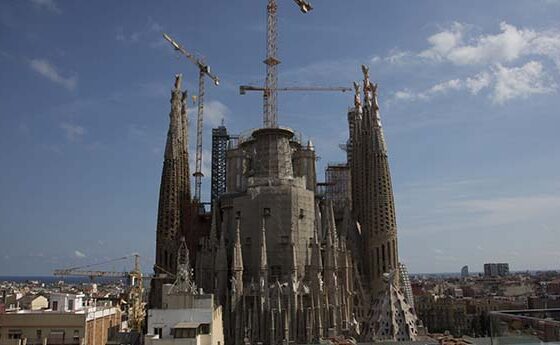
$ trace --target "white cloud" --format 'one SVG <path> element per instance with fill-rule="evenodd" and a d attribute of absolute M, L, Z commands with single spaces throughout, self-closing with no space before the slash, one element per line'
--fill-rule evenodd
<path fill-rule="evenodd" d="M 77 258 L 84 258 L 87 256 L 84 253 L 78 250 L 76 250 L 75 249 L 74 254 Z"/>
<path fill-rule="evenodd" d="M 483 89 L 491 85 L 492 80 L 492 76 L 487 72 L 482 72 L 472 77 L 468 77 L 465 82 L 466 87 L 471 93 L 472 94 L 477 94 Z"/>
<path fill-rule="evenodd" d="M 458 90 L 462 88 L 463 86 L 463 81 L 459 79 L 455 79 L 444 82 L 435 85 L 426 92 L 430 95 L 432 95 L 439 94 L 448 92 L 450 90 Z"/>
<path fill-rule="evenodd" d="M 225 120 L 230 111 L 228 107 L 219 101 L 213 100 L 214 101 L 205 102 L 204 107 L 204 120 L 208 127 L 216 127 L 221 125 L 222 120 Z"/>
<path fill-rule="evenodd" d="M 465 43 L 465 25 L 455 22 L 450 29 L 444 30 L 429 37 L 428 41 L 431 47 L 419 53 L 420 57 L 438 61 L 448 61 L 457 65 L 491 64 L 512 62 L 523 56 L 539 55 L 550 58 L 560 69 L 560 33 L 556 31 L 536 31 L 532 29 L 521 28 L 502 22 L 500 26 L 500 32 L 496 34 L 481 35 L 473 39 L 469 43 Z"/>
<path fill-rule="evenodd" d="M 462 24 L 455 22 L 449 30 L 445 30 L 429 37 L 428 41 L 432 46 L 428 49 L 420 53 L 419 56 L 432 59 L 440 60 L 449 55 L 449 53 L 459 45 L 461 44 L 464 28 Z"/>
<path fill-rule="evenodd" d="M 44 8 L 55 13 L 61 13 L 61 11 L 56 4 L 54 0 L 31 0 L 31 3 L 40 8 Z"/>
<path fill-rule="evenodd" d="M 84 136 L 86 131 L 84 127 L 64 122 L 60 124 L 60 128 L 63 129 L 68 140 L 73 142 L 78 140 Z"/>
<path fill-rule="evenodd" d="M 554 92 L 556 86 L 554 82 L 544 73 L 542 64 L 540 62 L 532 61 L 521 67 L 508 68 L 500 65 L 496 66 L 495 73 L 496 81 L 494 89 L 493 100 L 495 103 L 502 104 L 510 99 L 519 98 L 525 99 L 531 95 L 536 94 L 542 94 Z"/>
<path fill-rule="evenodd" d="M 416 94 L 408 90 L 400 90 L 402 91 L 398 91 L 394 94 L 394 98 L 397 100 L 411 101 L 416 99 Z"/>
<path fill-rule="evenodd" d="M 68 77 L 63 77 L 52 64 L 48 61 L 44 59 L 34 59 L 30 61 L 30 66 L 33 70 L 37 72 L 51 81 L 64 87 L 70 90 L 74 90 L 77 84 L 77 80 L 76 76 Z"/>
<path fill-rule="evenodd" d="M 415 57 L 415 54 L 409 51 L 404 51 L 397 48 L 393 48 L 395 49 L 390 50 L 388 54 L 384 57 L 376 55 L 371 58 L 370 61 L 371 64 L 385 63 L 395 65 L 410 63 Z"/>
<path fill-rule="evenodd" d="M 471 200 L 457 202 L 453 205 L 467 212 L 472 212 L 478 215 L 474 218 L 476 223 L 484 224 L 487 227 L 506 224 L 514 224 L 519 222 L 530 221 L 537 219 L 545 219 L 549 216 L 556 213 L 560 206 L 560 197 L 551 195 L 534 195 L 530 196 L 508 197 Z"/>
<path fill-rule="evenodd" d="M 531 49 L 529 53 L 541 55 L 546 56 L 553 60 L 557 67 L 560 71 L 560 32 L 556 31 L 549 31 L 537 36 L 532 42 L 531 45 Z"/>
<path fill-rule="evenodd" d="M 426 90 L 418 92 L 414 92 L 407 89 L 406 90 L 398 91 L 393 95 L 394 99 L 399 100 L 409 101 L 422 100 L 428 100 L 438 95 L 446 94 L 450 91 L 456 91 L 464 89 L 467 85 L 466 82 L 460 79 L 453 79 L 446 81 L 442 82 L 435 85 Z"/>
<path fill-rule="evenodd" d="M 411 56 L 411 53 L 407 51 L 402 51 L 397 49 L 393 49 L 383 60 L 391 64 L 397 64 L 405 62 L 405 59 Z"/>
<path fill-rule="evenodd" d="M 446 94 L 451 91 L 467 91 L 471 94 L 475 95 L 484 89 L 491 88 L 492 92 L 488 95 L 492 101 L 497 104 L 503 104 L 508 101 L 514 99 L 525 99 L 532 95 L 550 93 L 555 91 L 557 87 L 554 81 L 548 76 L 544 72 L 542 64 L 536 61 L 531 61 L 520 67 L 507 68 L 499 64 L 492 69 L 491 73 L 485 71 L 465 79 L 453 79 L 439 83 L 425 90 L 415 92 L 408 89 L 397 91 L 393 96 L 394 99 L 400 101 L 427 101 L 437 96 Z"/>

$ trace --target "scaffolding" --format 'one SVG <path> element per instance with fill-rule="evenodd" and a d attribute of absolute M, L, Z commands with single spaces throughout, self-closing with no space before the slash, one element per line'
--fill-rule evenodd
<path fill-rule="evenodd" d="M 348 165 L 344 163 L 329 163 L 325 171 L 325 183 L 326 187 L 325 194 L 326 199 L 332 201 L 336 213 L 341 212 L 345 206 L 348 206 L 351 199 L 350 178 L 350 169 Z"/>
<path fill-rule="evenodd" d="M 226 127 L 224 125 L 212 129 L 212 150 L 211 173 L 211 200 L 212 204 L 220 198 L 226 191 L 226 154 L 229 137 Z"/>

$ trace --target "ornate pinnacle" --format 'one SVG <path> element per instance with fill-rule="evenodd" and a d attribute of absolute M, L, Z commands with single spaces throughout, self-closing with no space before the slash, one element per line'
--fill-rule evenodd
<path fill-rule="evenodd" d="M 182 78 L 182 74 L 176 74 L 175 79 L 176 77 L 174 86 L 176 90 L 179 90 L 181 87 Z"/>
<path fill-rule="evenodd" d="M 354 104 L 356 109 L 359 109 L 361 106 L 361 102 L 360 87 L 359 83 L 355 82 L 353 82 L 354 89 L 355 93 L 354 98 Z"/>
<path fill-rule="evenodd" d="M 240 220 L 241 219 L 237 218 L 236 231 L 235 235 L 234 250 L 232 261 L 232 271 L 237 272 L 242 272 L 243 270 L 243 264 L 242 253 L 240 235 Z"/>
<path fill-rule="evenodd" d="M 173 288 L 180 292 L 195 294 L 197 293 L 197 289 L 193 279 L 191 265 L 190 267 L 189 252 L 184 237 L 181 237 L 181 240 L 178 252 L 177 259 L 177 268 L 176 279 L 173 285 Z"/>
<path fill-rule="evenodd" d="M 371 96 L 370 91 L 371 83 L 369 77 L 369 67 L 365 65 L 361 65 L 361 68 L 364 76 L 363 83 L 364 99 L 364 103 L 368 104 L 371 100 Z"/>
<path fill-rule="evenodd" d="M 266 227 L 265 217 L 263 217 L 262 222 L 262 228 L 261 245 L 260 262 L 260 266 L 261 272 L 265 272 L 268 268 L 267 252 L 266 241 Z"/>

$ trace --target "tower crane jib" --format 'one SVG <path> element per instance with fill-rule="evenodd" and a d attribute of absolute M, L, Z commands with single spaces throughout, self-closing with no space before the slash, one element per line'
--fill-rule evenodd
<path fill-rule="evenodd" d="M 210 67 L 205 63 L 203 59 L 197 58 L 183 47 L 167 34 L 163 33 L 163 37 L 172 45 L 174 49 L 178 51 L 198 67 L 199 71 L 199 87 L 197 100 L 198 104 L 197 119 L 196 157 L 195 158 L 195 171 L 193 175 L 195 178 L 195 185 L 194 202 L 201 203 L 201 186 L 203 174 L 202 171 L 202 148 L 203 126 L 204 101 L 205 91 L 205 77 L 210 78 L 217 87 L 220 82 L 218 77 L 212 73 Z"/>

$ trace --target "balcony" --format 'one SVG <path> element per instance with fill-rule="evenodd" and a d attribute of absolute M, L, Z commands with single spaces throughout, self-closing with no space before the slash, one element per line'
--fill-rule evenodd
<path fill-rule="evenodd" d="M 535 309 L 533 310 L 499 311 L 489 313 L 490 321 L 492 345 L 525 344 L 559 343 L 560 339 L 560 309 Z"/>

